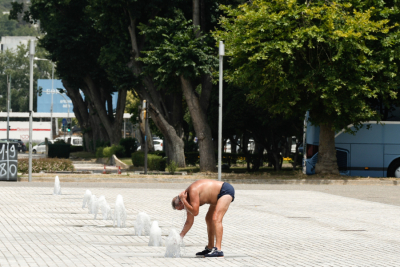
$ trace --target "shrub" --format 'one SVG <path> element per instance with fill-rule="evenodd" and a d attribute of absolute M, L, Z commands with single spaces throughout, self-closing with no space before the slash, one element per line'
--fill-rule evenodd
<path fill-rule="evenodd" d="M 166 167 L 166 159 L 156 155 L 152 154 L 148 154 L 148 169 L 151 170 L 165 171 Z"/>
<path fill-rule="evenodd" d="M 96 158 L 103 158 L 104 156 L 103 155 L 103 151 L 104 147 L 97 147 L 96 152 Z"/>
<path fill-rule="evenodd" d="M 107 147 L 103 148 L 103 153 L 102 151 L 103 157 L 109 158 L 114 154 L 118 157 L 122 158 L 124 155 L 125 150 L 124 149 L 121 145 L 112 145 L 111 147 Z"/>
<path fill-rule="evenodd" d="M 113 152 L 112 154 L 112 147 L 105 147 L 104 146 L 103 151 L 102 153 L 104 158 L 108 158 L 112 156 Z"/>
<path fill-rule="evenodd" d="M 135 151 L 137 152 L 132 153 L 132 162 L 133 166 L 140 167 L 140 166 L 144 166 L 144 152 L 140 151 Z"/>
<path fill-rule="evenodd" d="M 163 151 L 155 151 L 150 154 L 154 154 L 162 157 L 162 158 L 166 157 L 166 153 Z"/>
<path fill-rule="evenodd" d="M 148 154 L 148 160 L 147 165 L 149 170 L 156 170 L 165 171 L 166 165 L 166 160 L 160 156 L 153 154 Z M 139 151 L 132 153 L 132 164 L 137 167 L 143 167 L 144 165 L 144 152 L 140 151 Z"/>
<path fill-rule="evenodd" d="M 67 171 L 73 171 L 74 169 L 73 165 L 71 161 L 67 159 L 47 158 L 44 158 L 40 159 L 32 159 L 32 172 L 34 173 L 38 173 L 42 171 L 46 172 Z M 19 159 L 18 162 L 18 172 L 24 173 L 28 173 L 29 161 L 29 159 Z"/>
<path fill-rule="evenodd" d="M 51 158 L 69 158 L 70 154 L 70 146 L 69 144 L 61 143 L 57 143 L 57 142 L 53 144 L 48 144 L 48 157 Z"/>
<path fill-rule="evenodd" d="M 125 150 L 125 152 L 123 156 L 121 157 L 129 157 L 133 154 L 132 153 L 136 151 L 138 146 L 138 141 L 134 138 L 128 137 L 130 138 L 124 138 L 120 139 L 119 145 L 121 145 Z"/>
<path fill-rule="evenodd" d="M 167 164 L 167 168 L 169 173 L 172 174 L 174 174 L 177 168 L 177 165 L 175 161 L 171 160 L 169 164 Z"/>
<path fill-rule="evenodd" d="M 112 154 L 114 154 L 119 158 L 123 158 L 125 155 L 125 148 L 123 146 L 119 145 L 112 145 Z"/>

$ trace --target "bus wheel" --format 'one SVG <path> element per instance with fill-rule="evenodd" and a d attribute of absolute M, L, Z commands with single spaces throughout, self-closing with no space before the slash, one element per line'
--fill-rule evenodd
<path fill-rule="evenodd" d="M 400 178 L 400 158 L 394 160 L 390 165 L 387 172 L 387 177 L 393 177 Z"/>

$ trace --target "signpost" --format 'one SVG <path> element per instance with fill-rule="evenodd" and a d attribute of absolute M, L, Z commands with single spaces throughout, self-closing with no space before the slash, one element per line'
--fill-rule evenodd
<path fill-rule="evenodd" d="M 67 119 L 63 118 L 62 121 L 64 132 L 64 142 L 65 140 L 65 135 L 66 137 L 65 131 L 66 133 L 65 129 L 67 124 Z"/>
<path fill-rule="evenodd" d="M 16 143 L 12 143 L 6 142 L 4 143 L 0 143 L 0 180 L 5 181 L 17 181 L 17 175 L 18 155 L 17 151 L 18 151 Z"/>

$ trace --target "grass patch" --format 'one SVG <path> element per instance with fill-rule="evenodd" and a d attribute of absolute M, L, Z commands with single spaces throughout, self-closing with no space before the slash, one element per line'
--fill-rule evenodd
<path fill-rule="evenodd" d="M 197 166 L 187 166 L 189 167 L 181 168 L 178 167 L 176 171 L 179 172 L 195 173 L 196 173 L 200 172 L 200 168 Z"/>
<path fill-rule="evenodd" d="M 132 159 L 130 158 L 120 158 L 122 159 L 118 159 L 129 166 L 132 165 Z"/>
<path fill-rule="evenodd" d="M 81 151 L 82 152 L 76 152 L 70 153 L 70 157 L 86 159 L 89 159 L 96 158 L 96 155 L 94 153 Z"/>
<path fill-rule="evenodd" d="M 222 173 L 226 173 L 245 174 L 261 175 L 266 174 L 266 175 L 283 176 L 293 176 L 298 175 L 298 169 L 294 171 L 291 167 L 289 168 L 283 167 L 280 171 L 276 171 L 271 167 L 262 167 L 257 171 L 254 172 L 252 171 L 249 172 L 245 166 L 230 166 L 232 167 L 228 170 L 222 170 Z M 190 167 L 181 168 L 177 168 L 177 171 L 180 172 L 196 173 L 200 172 L 200 170 L 199 166 L 188 166 Z"/>

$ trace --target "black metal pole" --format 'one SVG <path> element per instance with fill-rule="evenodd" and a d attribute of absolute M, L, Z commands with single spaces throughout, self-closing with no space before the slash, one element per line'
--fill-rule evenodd
<path fill-rule="evenodd" d="M 148 152 L 147 137 L 148 134 L 147 129 L 147 115 L 146 100 L 143 101 L 144 114 L 145 138 L 145 145 L 144 150 L 145 148 L 144 163 L 144 174 L 147 174 L 147 156 Z"/>

